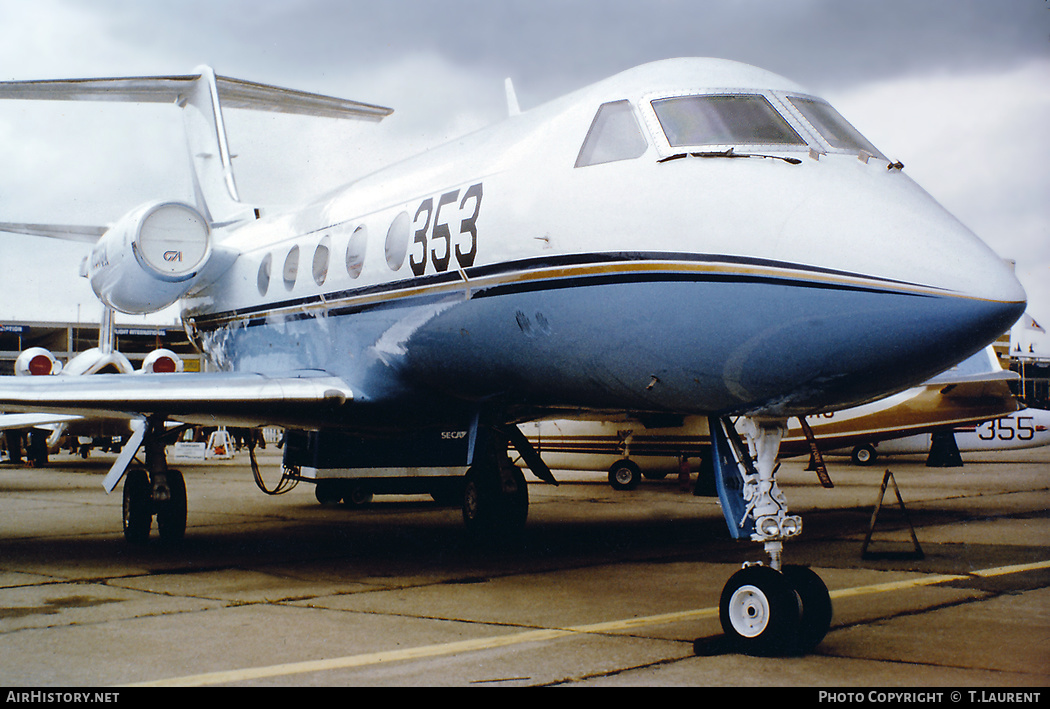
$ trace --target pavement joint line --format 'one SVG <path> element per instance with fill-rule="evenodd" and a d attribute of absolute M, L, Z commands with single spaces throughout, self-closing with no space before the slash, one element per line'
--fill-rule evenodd
<path fill-rule="evenodd" d="M 503 635 L 333 658 L 297 662 L 243 669 L 220 671 L 123 685 L 129 687 L 183 687 L 216 685 L 298 674 L 355 668 L 409 660 L 415 660 L 504 647 L 533 642 L 543 642 L 571 636 L 602 634 L 642 627 L 718 617 L 719 611 L 717 606 L 683 611 L 560 628 L 538 629 Z M 832 599 L 904 590 L 954 581 L 1000 576 L 1050 568 L 1050 560 L 991 568 L 963 574 L 943 574 L 830 591 Z"/>

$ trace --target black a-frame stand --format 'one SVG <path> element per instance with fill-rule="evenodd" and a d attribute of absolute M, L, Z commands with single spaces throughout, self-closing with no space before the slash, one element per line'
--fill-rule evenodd
<path fill-rule="evenodd" d="M 862 547 L 862 558 L 867 560 L 892 558 L 897 559 L 924 559 L 924 553 L 920 545 L 894 477 L 891 471 L 887 469 L 884 476 L 876 504 L 872 516 L 870 525 Z M 896 498 L 904 519 L 908 526 L 913 546 L 912 551 L 895 551 L 873 552 L 869 550 L 874 530 L 882 505 L 887 488 L 891 482 Z"/>

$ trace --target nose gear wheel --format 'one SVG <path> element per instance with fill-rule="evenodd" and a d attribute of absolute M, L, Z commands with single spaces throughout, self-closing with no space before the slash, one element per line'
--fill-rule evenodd
<path fill-rule="evenodd" d="M 720 622 L 729 648 L 746 654 L 768 656 L 808 653 L 818 645 L 830 628 L 832 609 L 829 592 L 818 574 L 803 566 L 782 565 L 783 543 L 801 532 L 801 518 L 788 514 L 787 502 L 776 481 L 776 456 L 786 423 L 778 421 L 742 421 L 740 425 L 748 427 L 755 454 L 753 458 L 742 443 L 732 422 L 727 418 L 710 417 L 712 465 L 719 497 L 731 536 L 761 543 L 769 556 L 769 565 L 749 564 L 732 576 L 722 591 L 719 607 Z"/>

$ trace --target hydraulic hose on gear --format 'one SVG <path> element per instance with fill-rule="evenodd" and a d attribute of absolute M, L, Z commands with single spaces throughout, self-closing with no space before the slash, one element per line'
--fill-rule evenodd
<path fill-rule="evenodd" d="M 294 488 L 298 483 L 300 479 L 298 469 L 285 466 L 281 478 L 275 487 L 271 489 L 267 487 L 262 477 L 254 452 L 255 448 L 254 444 L 249 444 L 249 456 L 254 479 L 258 488 L 266 494 L 274 496 L 286 493 Z"/>

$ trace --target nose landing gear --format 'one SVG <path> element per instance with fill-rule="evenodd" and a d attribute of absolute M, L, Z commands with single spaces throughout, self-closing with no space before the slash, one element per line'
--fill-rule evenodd
<path fill-rule="evenodd" d="M 828 590 L 818 575 L 807 567 L 782 564 L 783 542 L 801 532 L 801 518 L 788 514 L 786 500 L 776 483 L 776 457 L 786 424 L 779 421 L 749 422 L 756 453 L 754 462 L 742 444 L 731 421 L 712 417 L 710 422 L 716 486 L 730 532 L 733 537 L 762 543 L 769 557 L 769 564 L 747 564 L 728 580 L 721 594 L 719 608 L 720 621 L 729 650 L 752 655 L 773 656 L 810 653 L 824 637 L 830 627 L 832 607 Z"/>

